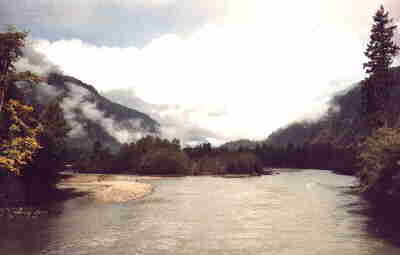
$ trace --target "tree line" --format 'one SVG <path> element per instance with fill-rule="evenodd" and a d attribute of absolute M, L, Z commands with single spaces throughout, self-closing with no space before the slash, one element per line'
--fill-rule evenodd
<path fill-rule="evenodd" d="M 100 142 L 95 143 L 91 152 L 85 155 L 75 163 L 73 167 L 84 172 L 115 173 L 119 173 L 149 175 L 203 175 L 208 174 L 212 175 L 231 174 L 261 174 L 262 170 L 262 163 L 255 153 L 248 151 L 244 152 L 233 152 L 225 149 L 212 147 L 210 143 L 199 144 L 198 146 L 182 148 L 179 139 L 173 139 L 172 141 L 155 136 L 147 136 L 128 144 L 123 144 L 119 152 L 112 154 L 108 148 L 104 148 Z"/>
<path fill-rule="evenodd" d="M 354 152 L 347 148 L 339 148 L 330 144 L 309 144 L 298 146 L 291 144 L 282 147 L 269 145 L 265 143 L 257 144 L 254 148 L 242 147 L 235 149 L 220 147 L 212 147 L 210 143 L 205 143 L 192 147 L 181 148 L 180 142 L 177 138 L 171 141 L 155 136 L 146 136 L 134 142 L 122 145 L 118 153 L 113 153 L 99 142 L 94 143 L 92 151 L 81 154 L 80 158 L 73 163 L 73 169 L 84 172 L 101 173 L 119 173 L 149 175 L 203 175 L 208 174 L 212 175 L 235 174 L 261 174 L 266 172 L 262 169 L 279 168 L 322 169 L 335 170 L 344 174 L 352 174 L 357 161 Z"/>

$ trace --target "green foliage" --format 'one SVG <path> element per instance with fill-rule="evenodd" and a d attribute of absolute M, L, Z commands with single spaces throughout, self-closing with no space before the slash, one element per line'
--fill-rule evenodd
<path fill-rule="evenodd" d="M 365 113 L 371 128 L 375 128 L 384 125 L 385 121 L 384 113 L 385 113 L 386 104 L 389 98 L 389 89 L 393 82 L 390 78 L 389 69 L 393 62 L 393 58 L 398 54 L 400 48 L 393 42 L 393 36 L 397 26 L 392 25 L 392 19 L 389 18 L 389 14 L 382 5 L 381 7 L 374 16 L 374 23 L 372 27 L 370 39 L 365 55 L 370 60 L 363 66 L 369 76 L 362 85 L 362 100 Z"/>
<path fill-rule="evenodd" d="M 83 154 L 81 158 L 74 166 L 81 171 L 87 172 L 106 173 L 111 173 L 117 168 L 115 164 L 114 156 L 111 152 L 109 148 L 103 146 L 103 145 L 100 141 L 96 141 L 92 147 L 92 152 L 88 154 Z"/>
<path fill-rule="evenodd" d="M 181 152 L 180 147 L 180 142 L 177 138 L 171 142 L 166 139 L 162 139 L 158 137 L 146 136 L 133 143 L 127 144 L 122 147 L 116 158 L 115 166 L 121 171 L 144 173 L 143 168 L 147 169 L 150 173 L 158 170 L 156 169 L 150 170 L 150 165 L 153 165 L 165 159 L 165 164 L 171 164 L 170 160 L 174 158 L 177 160 L 182 160 L 182 162 L 178 162 L 176 166 L 170 169 L 171 174 L 176 174 L 177 172 L 175 169 L 181 166 L 186 166 L 185 157 L 177 152 Z M 151 160 L 152 161 L 148 164 L 147 160 Z M 167 173 L 165 169 L 162 172 Z"/>
<path fill-rule="evenodd" d="M 50 102 L 37 117 L 43 128 L 42 133 L 38 136 L 38 140 L 42 147 L 36 154 L 32 163 L 25 171 L 25 175 L 27 175 L 31 178 L 39 178 L 41 182 L 45 182 L 54 183 L 54 180 L 57 176 L 57 171 L 62 168 L 63 163 L 66 150 L 66 140 L 67 134 L 70 130 L 64 117 L 64 114 L 57 101 Z"/>
<path fill-rule="evenodd" d="M 180 142 L 177 138 L 171 141 L 157 137 L 149 136 L 139 139 L 138 141 L 123 145 L 120 150 L 116 155 L 104 154 L 104 150 L 100 144 L 96 143 L 92 154 L 86 157 L 76 167 L 81 170 L 92 171 L 102 168 L 102 172 L 115 173 L 130 173 L 146 175 L 152 175 L 156 174 L 165 175 L 197 175 L 210 174 L 217 175 L 230 173 L 239 174 L 253 174 L 261 171 L 262 167 L 261 161 L 255 153 L 249 151 L 243 152 L 238 152 L 228 151 L 221 149 L 212 148 L 211 144 L 202 144 L 196 147 L 181 149 Z"/>
<path fill-rule="evenodd" d="M 359 174 L 361 189 L 364 192 L 368 194 L 379 195 L 399 195 L 400 189 L 400 142 L 400 129 L 388 128 L 379 128 L 372 133 L 361 146 L 359 152 L 359 157 L 361 168 Z"/>
<path fill-rule="evenodd" d="M 177 150 L 169 150 L 165 148 L 161 148 L 148 152 L 142 156 L 141 161 L 140 167 L 138 173 L 141 174 L 171 174 L 184 175 L 187 173 L 189 164 L 189 159 L 185 153 L 181 151 Z"/>
<path fill-rule="evenodd" d="M 261 170 L 263 165 L 258 155 L 250 149 L 245 152 L 243 148 L 237 151 L 230 151 L 225 148 L 213 149 L 209 143 L 203 144 L 193 148 L 185 148 L 184 150 L 188 155 L 192 162 L 190 171 L 192 175 L 213 174 L 217 175 L 224 174 L 252 174 L 259 173 Z"/>
<path fill-rule="evenodd" d="M 369 59 L 369 61 L 363 65 L 367 74 L 373 75 L 381 73 L 386 73 L 393 62 L 393 58 L 398 54 L 399 48 L 394 42 L 393 39 L 394 32 L 398 26 L 392 24 L 393 20 L 389 18 L 389 14 L 382 5 L 376 13 L 373 19 L 374 23 L 371 30 L 370 41 L 367 46 L 365 54 Z"/>
<path fill-rule="evenodd" d="M 396 92 L 394 86 L 395 82 L 394 77 L 389 69 L 394 57 L 397 56 L 400 48 L 393 41 L 394 32 L 397 27 L 393 25 L 388 13 L 381 7 L 374 16 L 374 23 L 371 32 L 370 42 L 365 54 L 370 60 L 363 65 L 369 77 L 362 83 L 362 101 L 369 127 L 369 134 L 358 149 L 358 157 L 361 169 L 358 174 L 360 181 L 360 186 L 362 193 L 370 195 L 374 198 L 384 199 L 396 197 L 400 198 L 400 177 L 399 173 L 400 161 L 400 130 L 396 128 L 390 128 L 389 124 L 393 121 L 391 117 L 394 114 L 390 95 Z"/>

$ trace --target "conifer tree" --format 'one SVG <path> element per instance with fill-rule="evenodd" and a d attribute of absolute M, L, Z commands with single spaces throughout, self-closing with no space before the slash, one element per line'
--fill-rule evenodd
<path fill-rule="evenodd" d="M 364 68 L 368 76 L 362 85 L 362 101 L 364 112 L 371 128 L 377 128 L 386 124 L 384 115 L 386 105 L 389 99 L 389 90 L 392 83 L 391 77 L 389 71 L 390 66 L 393 62 L 393 58 L 398 54 L 399 48 L 393 40 L 394 33 L 397 27 L 389 17 L 389 14 L 382 5 L 373 18 L 374 22 L 371 31 L 370 40 L 364 55 L 370 60 L 362 66 Z"/>

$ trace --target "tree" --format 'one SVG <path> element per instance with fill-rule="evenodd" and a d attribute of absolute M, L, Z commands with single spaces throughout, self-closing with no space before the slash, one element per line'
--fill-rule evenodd
<path fill-rule="evenodd" d="M 43 111 L 39 114 L 38 119 L 44 129 L 38 139 L 42 148 L 36 156 L 34 161 L 33 168 L 40 169 L 41 173 L 49 176 L 56 174 L 56 170 L 61 170 L 64 162 L 64 158 L 66 151 L 66 141 L 67 133 L 71 130 L 64 117 L 64 113 L 56 99 L 44 107 Z"/>
<path fill-rule="evenodd" d="M 9 87 L 15 86 L 15 81 L 31 81 L 35 82 L 41 79 L 29 71 L 17 73 L 14 65 L 17 60 L 22 56 L 22 48 L 24 47 L 26 38 L 28 34 L 27 32 L 22 32 L 18 31 L 14 28 L 10 27 L 6 33 L 0 33 L 0 114 L 3 107 L 6 102 L 8 94 Z"/>
<path fill-rule="evenodd" d="M 160 149 L 155 149 L 144 154 L 141 158 L 141 164 L 139 170 L 138 168 L 140 174 L 172 174 L 185 175 L 187 172 L 189 164 L 189 159 L 185 153 L 181 151 L 171 150 L 167 148 L 158 148 Z"/>
<path fill-rule="evenodd" d="M 368 76 L 362 85 L 362 102 L 365 114 L 371 128 L 379 127 L 385 125 L 384 110 L 389 97 L 389 88 L 393 83 L 390 77 L 389 70 L 390 67 L 393 62 L 393 58 L 397 55 L 400 48 L 393 42 L 393 36 L 397 26 L 392 24 L 392 19 L 389 18 L 389 14 L 382 5 L 373 18 L 374 22 L 371 30 L 370 41 L 365 52 L 365 56 L 370 60 L 362 66 L 364 68 Z"/>
<path fill-rule="evenodd" d="M 0 33 L 0 127 L 0 170 L 3 169 L 21 176 L 23 167 L 31 162 L 35 154 L 41 147 L 38 141 L 38 137 L 42 132 L 42 126 L 33 116 L 34 109 L 22 103 L 18 98 L 18 89 L 16 86 L 16 81 L 26 81 L 35 82 L 41 80 L 30 72 L 24 72 L 20 73 L 16 72 L 14 64 L 22 55 L 22 48 L 24 45 L 27 32 L 19 32 L 12 29 L 5 33 Z"/>
<path fill-rule="evenodd" d="M 398 170 L 400 161 L 400 129 L 386 128 L 375 129 L 362 145 L 361 152 L 358 156 L 361 169 L 358 175 L 360 182 L 360 188 L 364 193 L 376 196 L 377 194 L 379 198 L 394 196 L 400 199 L 400 174 Z"/>
<path fill-rule="evenodd" d="M 28 202 L 32 204 L 41 203 L 51 197 L 52 192 L 59 177 L 58 173 L 63 167 L 66 148 L 66 143 L 65 138 L 70 129 L 68 127 L 61 108 L 57 102 L 57 100 L 55 100 L 44 107 L 42 111 L 37 113 L 35 117 L 40 123 L 42 127 L 42 131 L 37 139 L 41 147 L 35 154 L 31 162 L 24 167 L 22 173 L 22 180 L 25 186 L 26 198 Z"/>

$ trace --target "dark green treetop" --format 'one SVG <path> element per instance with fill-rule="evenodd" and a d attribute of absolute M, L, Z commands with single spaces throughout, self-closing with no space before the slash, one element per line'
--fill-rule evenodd
<path fill-rule="evenodd" d="M 373 18 L 374 22 L 371 31 L 370 40 L 364 55 L 370 59 L 363 66 L 368 76 L 362 85 L 362 103 L 365 116 L 371 129 L 377 128 L 386 125 L 385 108 L 390 96 L 389 90 L 393 83 L 389 70 L 389 69 L 393 62 L 393 58 L 398 54 L 400 48 L 395 43 L 393 39 L 394 33 L 397 27 L 389 17 L 389 14 L 382 5 Z"/>

